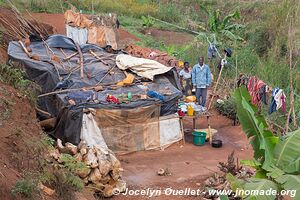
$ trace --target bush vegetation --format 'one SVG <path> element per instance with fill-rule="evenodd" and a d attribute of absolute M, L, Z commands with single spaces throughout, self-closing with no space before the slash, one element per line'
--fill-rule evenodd
<path fill-rule="evenodd" d="M 224 80 L 228 81 L 234 84 L 234 80 L 239 73 L 244 73 L 257 76 L 272 87 L 279 87 L 284 89 L 287 95 L 289 93 L 288 62 L 288 55 L 287 38 L 288 24 L 287 17 L 291 11 L 297 7 L 298 2 L 294 0 L 285 0 L 277 2 L 254 1 L 242 1 L 236 4 L 236 1 L 198 0 L 181 0 L 183 1 L 173 0 L 162 1 L 154 0 L 71 0 L 66 1 L 54 0 L 50 2 L 45 0 L 11 0 L 20 8 L 24 8 L 36 12 L 40 11 L 47 12 L 61 12 L 69 8 L 71 4 L 85 13 L 113 12 L 118 14 L 121 26 L 136 36 L 141 39 L 137 44 L 143 46 L 160 49 L 171 53 L 181 60 L 188 61 L 192 64 L 196 63 L 199 55 L 207 55 L 208 44 L 206 39 L 202 37 L 198 37 L 189 44 L 183 45 L 162 45 L 161 42 L 148 35 L 145 35 L 140 32 L 143 22 L 141 16 L 149 16 L 163 20 L 198 32 L 202 31 L 206 24 L 210 24 L 211 13 L 217 14 L 219 19 L 223 19 L 234 11 L 240 10 L 240 19 L 233 19 L 230 23 L 246 25 L 246 28 L 239 30 L 233 30 L 236 35 L 241 36 L 244 40 L 243 42 L 239 41 L 229 40 L 224 37 L 222 44 L 218 48 L 221 53 L 224 47 L 231 47 L 234 51 L 233 57 L 228 60 L 230 64 L 224 71 Z M 294 74 L 294 80 L 295 93 L 299 95 L 300 89 L 300 71 L 298 66 Z M 156 21 L 152 27 L 173 30 L 177 28 L 160 23 Z M 217 58 L 210 63 L 211 67 L 215 70 L 220 58 Z M 295 14 L 294 24 L 294 28 L 299 27 L 299 17 Z M 296 105 L 298 116 L 300 112 L 298 107 L 300 101 L 299 96 L 296 96 Z M 293 63 L 297 62 L 299 51 L 294 51 Z M 294 39 L 295 49 L 299 49 L 297 39 L 298 35 Z M 206 13 L 200 8 L 210 8 L 210 12 Z M 190 22 L 196 25 L 194 28 L 190 27 Z"/>

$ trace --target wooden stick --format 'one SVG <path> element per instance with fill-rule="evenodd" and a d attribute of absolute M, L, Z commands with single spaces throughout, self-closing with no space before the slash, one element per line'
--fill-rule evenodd
<path fill-rule="evenodd" d="M 70 60 L 70 59 L 78 54 L 78 52 L 76 52 L 72 54 L 63 59 L 65 61 Z"/>
<path fill-rule="evenodd" d="M 53 117 L 52 116 L 51 114 L 36 107 L 35 108 L 36 111 L 41 113 L 49 117 Z"/>
<path fill-rule="evenodd" d="M 101 58 L 95 53 L 91 50 L 88 51 L 101 62 L 106 65 L 108 65 L 108 63 L 106 63 L 106 62 L 101 59 L 103 58 Z"/>
<path fill-rule="evenodd" d="M 75 43 L 76 47 L 79 54 L 80 60 L 79 58 L 80 66 L 80 76 L 82 80 L 84 77 L 84 69 L 83 71 L 84 66 L 83 55 L 80 47 L 78 43 L 76 41 Z"/>
<path fill-rule="evenodd" d="M 221 69 L 219 73 L 217 81 L 213 92 L 212 97 L 209 104 L 208 109 L 208 111 L 211 107 L 213 100 L 215 96 L 215 94 L 217 90 L 217 89 L 221 76 L 224 66 L 223 62 L 222 64 L 221 62 Z M 226 58 L 226 54 L 224 58 L 225 60 Z"/>
<path fill-rule="evenodd" d="M 294 108 L 294 102 L 293 85 L 293 72 L 292 57 L 292 53 L 293 49 L 292 42 L 293 37 L 292 30 L 292 18 L 290 18 L 290 22 L 288 32 L 288 37 L 289 55 L 289 66 L 290 84 L 290 107 L 287 118 L 285 128 L 285 134 L 287 134 L 289 129 L 289 125 L 290 117 Z M 294 122 L 296 119 L 297 118 L 294 118 Z"/>
<path fill-rule="evenodd" d="M 32 58 L 32 55 L 30 54 L 25 46 L 21 40 L 18 41 L 21 46 L 23 50 L 29 58 Z"/>
<path fill-rule="evenodd" d="M 105 78 L 115 67 L 117 65 L 113 65 L 115 66 L 111 67 L 108 71 L 100 80 L 96 85 L 99 85 Z"/>
<path fill-rule="evenodd" d="M 77 88 L 67 89 L 56 91 L 43 94 L 39 95 L 38 98 L 47 96 L 57 94 L 59 94 L 72 91 L 85 90 L 91 90 L 97 88 L 97 86 L 113 86 L 118 82 L 114 82 L 114 83 L 99 85 L 100 84 L 93 86 L 87 87 Z"/>

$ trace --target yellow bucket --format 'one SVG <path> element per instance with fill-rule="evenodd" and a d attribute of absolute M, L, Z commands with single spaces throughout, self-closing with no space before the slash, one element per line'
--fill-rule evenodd
<path fill-rule="evenodd" d="M 194 114 L 194 110 L 192 106 L 190 105 L 189 104 L 187 111 L 187 115 L 189 116 L 193 116 Z"/>

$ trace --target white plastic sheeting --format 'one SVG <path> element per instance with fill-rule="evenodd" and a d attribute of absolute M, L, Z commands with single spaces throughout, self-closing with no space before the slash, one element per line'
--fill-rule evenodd
<path fill-rule="evenodd" d="M 155 75 L 162 74 L 166 73 L 167 72 L 172 69 L 172 67 L 168 67 L 154 60 L 147 59 L 134 57 L 129 55 L 123 54 L 121 54 L 116 57 L 116 63 L 119 69 L 124 70 L 129 69 L 138 75 L 147 78 L 151 80 L 153 80 Z"/>
<path fill-rule="evenodd" d="M 97 124 L 92 113 L 87 113 L 89 114 L 84 113 L 83 116 L 82 126 L 81 135 L 81 140 L 85 140 L 89 148 L 90 147 L 95 147 L 102 150 L 103 152 L 108 153 L 108 148 L 105 141 Z"/>
<path fill-rule="evenodd" d="M 162 149 L 163 149 L 174 143 L 179 141 L 182 140 L 183 136 L 182 131 L 183 131 L 181 125 L 178 115 L 174 114 L 175 115 L 172 115 L 160 117 L 159 123 L 160 129 L 160 145 Z"/>
<path fill-rule="evenodd" d="M 88 32 L 87 28 L 80 28 L 74 27 L 67 25 L 66 26 L 66 33 L 68 37 L 72 39 L 80 45 L 85 44 L 87 43 L 88 39 Z"/>

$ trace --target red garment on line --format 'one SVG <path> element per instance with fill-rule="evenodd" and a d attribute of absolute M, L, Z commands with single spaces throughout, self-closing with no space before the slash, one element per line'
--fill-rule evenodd
<path fill-rule="evenodd" d="M 265 83 L 257 78 L 258 77 L 252 76 L 249 79 L 249 80 L 247 88 L 252 98 L 251 101 L 254 105 L 258 105 L 260 101 L 259 93 L 259 89 L 263 86 L 266 84 Z"/>

